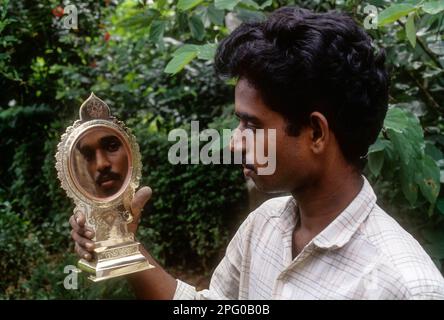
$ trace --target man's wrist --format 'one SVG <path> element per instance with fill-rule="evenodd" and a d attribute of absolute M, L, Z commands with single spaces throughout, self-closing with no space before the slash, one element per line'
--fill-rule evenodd
<path fill-rule="evenodd" d="M 138 229 L 138 224 L 135 223 L 131 223 L 127 225 L 128 231 L 132 233 L 133 233 L 133 234 L 135 237 Z"/>

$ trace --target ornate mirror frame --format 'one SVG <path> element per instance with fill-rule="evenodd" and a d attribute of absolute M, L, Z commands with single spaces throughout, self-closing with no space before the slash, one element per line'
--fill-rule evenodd
<path fill-rule="evenodd" d="M 147 269 L 153 268 L 139 250 L 139 243 L 134 240 L 134 235 L 128 231 L 127 226 L 132 220 L 130 212 L 130 204 L 141 177 L 141 157 L 139 147 L 134 136 L 124 123 L 111 115 L 108 105 L 92 93 L 90 97 L 82 103 L 79 113 L 80 119 L 75 121 L 72 126 L 68 127 L 61 138 L 56 155 L 56 167 L 61 185 L 68 195 L 75 203 L 74 213 L 81 210 L 86 216 L 86 224 L 94 230 L 95 253 L 92 261 L 80 260 L 78 265 L 81 270 L 91 273 L 89 278 L 94 281 L 99 281 Z M 99 128 L 114 131 L 124 145 L 128 158 L 128 172 L 121 188 L 116 194 L 102 199 L 88 194 L 80 185 L 73 168 L 73 154 L 77 143 L 87 132 Z"/>

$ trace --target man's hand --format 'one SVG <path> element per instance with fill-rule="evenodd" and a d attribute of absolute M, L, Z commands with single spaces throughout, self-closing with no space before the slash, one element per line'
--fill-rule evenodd
<path fill-rule="evenodd" d="M 85 225 L 86 220 L 85 213 L 78 211 L 73 215 L 71 216 L 69 221 L 72 228 L 71 234 L 72 238 L 75 242 L 75 250 L 78 256 L 87 260 L 92 260 L 94 249 L 94 242 L 90 240 L 94 238 L 94 231 Z M 143 187 L 136 192 L 131 203 L 131 212 L 133 216 L 133 222 L 127 225 L 129 231 L 135 234 L 139 224 L 142 210 L 146 203 L 151 198 L 152 192 L 151 188 L 147 187 Z"/>
<path fill-rule="evenodd" d="M 140 247 L 141 252 L 155 268 L 142 271 L 130 274 L 127 277 L 137 297 L 141 299 L 173 299 L 177 283 L 175 278 L 168 274 L 141 245 Z M 71 235 L 75 242 L 75 251 L 81 257 L 87 260 L 92 260 L 94 251 L 94 244 L 92 240 L 95 232 L 85 225 L 86 220 L 85 215 L 81 212 L 76 212 L 70 219 L 70 223 L 72 227 Z M 135 193 L 130 206 L 133 217 L 133 221 L 128 226 L 128 231 L 135 233 L 138 227 L 143 207 L 151 197 L 153 191 L 148 187 L 143 187 Z"/>

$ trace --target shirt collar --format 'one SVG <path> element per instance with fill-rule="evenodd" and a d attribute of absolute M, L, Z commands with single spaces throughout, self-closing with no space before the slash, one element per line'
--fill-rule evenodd
<path fill-rule="evenodd" d="M 336 249 L 342 247 L 348 242 L 358 229 L 362 223 L 367 217 L 375 205 L 377 198 L 371 186 L 366 178 L 362 176 L 364 181 L 363 185 L 359 193 L 345 209 L 322 231 L 311 241 L 316 246 L 323 249 Z M 291 196 L 286 204 L 281 216 L 282 221 L 282 225 L 286 227 L 286 231 L 293 231 L 297 221 L 297 204 L 294 198 Z"/>

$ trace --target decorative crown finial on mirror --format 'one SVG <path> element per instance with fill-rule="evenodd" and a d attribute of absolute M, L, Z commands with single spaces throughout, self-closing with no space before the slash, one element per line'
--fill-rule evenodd
<path fill-rule="evenodd" d="M 139 243 L 134 240 L 134 235 L 128 231 L 127 224 L 132 221 L 129 205 L 141 178 L 141 165 L 139 147 L 134 137 L 124 123 L 111 115 L 110 109 L 104 101 L 92 93 L 82 104 L 79 111 L 79 119 L 67 128 L 61 139 L 56 156 L 56 166 L 62 187 L 75 204 L 74 212 L 80 211 L 86 215 L 86 224 L 95 231 L 95 252 L 93 261 L 80 260 L 78 265 L 81 270 L 91 273 L 89 278 L 94 281 L 99 281 L 147 269 L 153 268 L 139 250 Z"/>
<path fill-rule="evenodd" d="M 87 121 L 95 119 L 110 119 L 110 110 L 107 104 L 99 98 L 92 92 L 88 98 L 81 105 L 79 113 L 81 121 Z"/>

